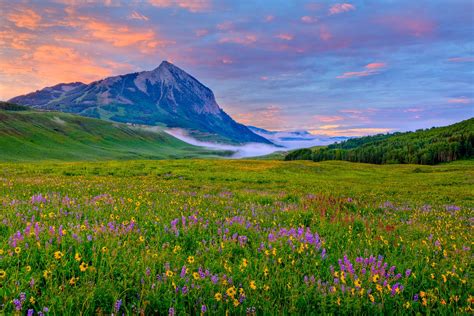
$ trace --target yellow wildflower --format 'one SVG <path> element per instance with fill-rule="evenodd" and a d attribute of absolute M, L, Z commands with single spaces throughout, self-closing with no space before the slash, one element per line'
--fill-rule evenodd
<path fill-rule="evenodd" d="M 376 300 L 375 299 L 373 295 L 371 294 L 369 294 L 369 298 L 372 303 Z"/>
<path fill-rule="evenodd" d="M 82 262 L 80 266 L 79 267 L 79 268 L 81 272 L 85 272 L 88 268 L 88 264 L 84 262 Z"/>
<path fill-rule="evenodd" d="M 75 257 L 75 260 L 79 262 L 79 260 L 80 262 L 82 258 L 80 254 L 78 253 L 76 253 L 74 259 Z"/>
<path fill-rule="evenodd" d="M 379 277 L 380 278 L 378 274 L 376 274 L 372 277 L 372 281 L 375 283 L 377 283 L 379 281 Z"/>
<path fill-rule="evenodd" d="M 257 288 L 256 283 L 255 285 L 255 281 L 250 281 L 250 287 L 252 290 L 256 290 Z"/>

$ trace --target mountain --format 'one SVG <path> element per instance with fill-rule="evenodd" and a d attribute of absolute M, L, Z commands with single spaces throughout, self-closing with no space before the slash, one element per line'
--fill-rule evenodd
<path fill-rule="evenodd" d="M 169 135 L 157 127 L 141 127 L 111 122 L 60 112 L 53 112 L 35 111 L 29 108 L 12 104 L 0 102 L 0 161 L 29 161 L 50 160 L 73 161 L 84 160 L 165 159 L 225 156 L 232 155 L 230 151 L 210 150 L 188 144 Z"/>
<path fill-rule="evenodd" d="M 260 128 L 252 126 L 248 126 L 249 129 L 256 134 L 261 136 L 269 140 L 276 145 L 289 149 L 304 148 L 332 144 L 336 142 L 343 141 L 349 139 L 349 137 L 334 137 L 326 135 L 316 135 L 304 130 L 298 131 L 270 131 Z"/>
<path fill-rule="evenodd" d="M 146 71 L 111 77 L 88 84 L 79 83 L 61 84 L 24 95 L 12 98 L 9 102 L 30 106 L 34 108 L 74 113 L 85 116 L 121 122 L 150 125 L 163 125 L 188 129 L 204 135 L 209 134 L 218 136 L 218 140 L 225 140 L 237 143 L 255 142 L 260 143 L 271 143 L 267 139 L 255 134 L 245 126 L 236 122 L 220 108 L 215 99 L 213 92 L 189 74 L 167 61 L 163 61 L 157 68 L 151 71 Z"/>
<path fill-rule="evenodd" d="M 382 134 L 351 139 L 340 143 L 330 145 L 324 148 L 318 148 L 313 151 L 309 149 L 302 149 L 289 153 L 284 160 L 312 160 L 316 161 L 331 160 L 341 160 L 379 164 L 394 163 L 426 164 L 430 165 L 464 159 L 474 159 L 474 118 L 472 118 L 455 124 L 443 127 L 435 127 L 428 129 L 402 133 Z"/>

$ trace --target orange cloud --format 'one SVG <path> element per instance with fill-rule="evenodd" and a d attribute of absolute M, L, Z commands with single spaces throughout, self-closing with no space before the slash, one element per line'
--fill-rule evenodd
<path fill-rule="evenodd" d="M 62 82 L 81 81 L 90 81 L 106 77 L 111 74 L 109 68 L 97 65 L 93 60 L 81 55 L 76 51 L 70 48 L 50 45 L 44 45 L 37 48 L 31 56 L 31 60 L 38 75 L 42 77 L 54 78 L 54 81 Z"/>
<path fill-rule="evenodd" d="M 313 117 L 316 121 L 317 120 L 324 123 L 330 123 L 339 121 L 343 120 L 343 118 L 342 116 L 338 116 L 334 115 L 333 116 L 321 115 L 316 115 Z"/>
<path fill-rule="evenodd" d="M 342 75 L 336 77 L 340 79 L 341 79 L 357 77 L 364 77 L 374 75 L 379 73 L 379 71 L 378 70 L 383 68 L 386 67 L 386 63 L 370 63 L 365 66 L 366 69 L 362 71 L 348 72 L 346 72 Z"/>
<path fill-rule="evenodd" d="M 147 0 L 152 5 L 158 7 L 178 7 L 187 10 L 191 12 L 199 12 L 209 10 L 211 6 L 210 0 Z"/>
<path fill-rule="evenodd" d="M 329 126 L 325 126 L 328 128 L 320 128 L 310 129 L 309 132 L 313 134 L 322 134 L 330 136 L 363 136 L 377 134 L 390 132 L 393 129 L 387 128 L 343 128 L 343 126 L 339 126 L 331 128 Z"/>
<path fill-rule="evenodd" d="M 0 31 L 0 46 L 12 48 L 18 50 L 26 50 L 30 49 L 29 43 L 34 37 L 35 36 L 29 34 L 18 32 L 11 30 L 7 30 L 9 31 Z"/>
<path fill-rule="evenodd" d="M 84 24 L 83 28 L 88 31 L 95 38 L 107 42 L 111 43 L 114 47 L 121 47 L 133 45 L 142 42 L 146 42 L 155 41 L 155 33 L 151 30 L 141 31 L 139 32 L 132 30 L 127 26 L 120 26 L 112 24 L 108 24 L 103 22 L 93 21 L 89 21 L 88 23 Z"/>
<path fill-rule="evenodd" d="M 0 77 L 4 76 L 7 80 L 3 80 L 1 86 L 10 87 L 1 92 L 0 98 L 8 99 L 16 95 L 25 93 L 61 82 L 73 82 L 77 81 L 88 82 L 104 78 L 113 74 L 113 72 L 119 72 L 132 69 L 131 65 L 105 61 L 100 63 L 89 57 L 81 54 L 72 48 L 60 46 L 48 45 L 41 45 L 33 50 L 33 52 L 25 54 L 19 57 L 0 61 Z"/>
<path fill-rule="evenodd" d="M 347 3 L 341 3 L 343 4 L 337 3 L 339 4 L 335 4 L 330 7 L 329 12 L 330 15 L 338 14 L 349 11 L 354 10 L 355 10 L 355 6 L 351 4 Z"/>
<path fill-rule="evenodd" d="M 159 38 L 153 30 L 148 28 L 140 28 L 103 21 L 100 21 L 94 17 L 78 15 L 73 7 L 68 7 L 64 10 L 69 15 L 64 21 L 57 22 L 62 26 L 74 28 L 82 33 L 86 33 L 86 36 L 77 37 L 65 36 L 66 40 L 71 43 L 79 41 L 90 42 L 97 40 L 119 48 L 132 46 L 142 53 L 155 53 L 157 47 L 164 46 L 168 44 L 173 44 L 174 42 Z"/>
<path fill-rule="evenodd" d="M 41 16 L 39 15 L 34 11 L 30 9 L 17 9 L 16 11 L 11 13 L 7 15 L 7 20 L 8 20 L 13 23 L 18 27 L 22 28 L 26 28 L 32 30 L 36 29 L 39 25 L 39 23 L 41 20 Z"/>
<path fill-rule="evenodd" d="M 262 109 L 253 112 L 243 113 L 236 113 L 231 115 L 237 121 L 243 124 L 248 125 L 255 125 L 264 128 L 272 129 L 276 126 L 282 126 L 285 122 L 281 117 L 281 108 L 274 105 L 270 105 Z"/>
<path fill-rule="evenodd" d="M 365 66 L 368 69 L 375 69 L 382 68 L 386 67 L 386 64 L 384 63 L 369 63 L 369 64 Z"/>

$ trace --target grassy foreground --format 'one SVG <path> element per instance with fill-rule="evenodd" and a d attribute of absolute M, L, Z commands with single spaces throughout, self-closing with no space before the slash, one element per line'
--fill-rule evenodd
<path fill-rule="evenodd" d="M 340 162 L 217 160 L 181 160 L 177 161 L 135 161 L 129 162 L 0 164 L 0 313 L 101 314 L 195 314 L 365 313 L 414 313 L 469 314 L 473 312 L 472 237 L 474 161 L 463 161 L 437 166 L 385 165 L 381 166 Z"/>

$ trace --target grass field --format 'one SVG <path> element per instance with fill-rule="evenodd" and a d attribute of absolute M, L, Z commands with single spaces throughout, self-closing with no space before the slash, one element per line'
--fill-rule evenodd
<path fill-rule="evenodd" d="M 207 149 L 191 145 L 181 141 L 169 135 L 159 128 L 154 131 L 119 123 L 115 123 L 58 112 L 22 111 L 5 111 L 0 109 L 0 161 L 41 161 L 46 160 L 69 161 L 85 161 L 144 159 L 165 159 L 228 156 L 229 152 Z"/>
<path fill-rule="evenodd" d="M 85 162 L 75 163 L 0 163 L 0 314 L 25 313 L 30 311 L 60 315 L 73 314 L 200 314 L 301 314 L 305 313 L 396 314 L 407 313 L 472 314 L 473 295 L 472 266 L 472 225 L 474 201 L 474 161 L 462 161 L 436 166 L 401 165 L 373 165 L 331 161 L 319 163 L 300 161 L 289 162 L 260 160 L 176 160 L 170 161 Z"/>

